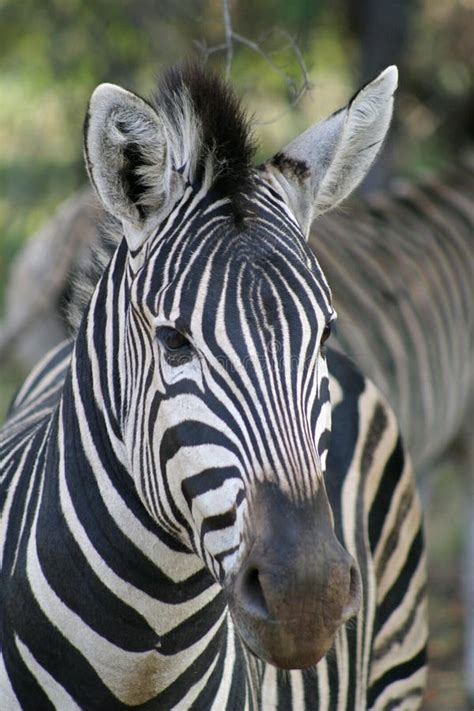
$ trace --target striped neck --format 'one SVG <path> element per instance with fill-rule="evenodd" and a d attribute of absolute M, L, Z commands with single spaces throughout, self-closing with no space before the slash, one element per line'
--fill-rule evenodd
<path fill-rule="evenodd" d="M 105 368 L 95 367 L 89 349 L 87 318 L 78 335 L 56 418 L 58 449 L 49 453 L 49 463 L 54 463 L 58 476 L 48 477 L 48 511 L 55 510 L 57 522 L 43 539 L 40 535 L 41 555 L 52 557 L 64 580 L 65 615 L 69 618 L 68 637 L 83 653 L 113 695 L 125 703 L 142 703 L 159 694 L 164 707 L 170 707 L 185 697 L 190 701 L 201 692 L 193 683 L 197 677 L 203 682 L 207 694 L 211 692 L 214 678 L 217 689 L 228 654 L 240 656 L 242 669 L 246 668 L 243 652 L 235 637 L 222 590 L 214 581 L 199 558 L 161 528 L 147 513 L 135 490 L 124 459 L 124 450 L 116 422 L 99 403 L 97 393 L 103 391 Z M 51 618 L 58 602 L 51 600 Z M 96 354 L 100 362 L 100 349 Z"/>

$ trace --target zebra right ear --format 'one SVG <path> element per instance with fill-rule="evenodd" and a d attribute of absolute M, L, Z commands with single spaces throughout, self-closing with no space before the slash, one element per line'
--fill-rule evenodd
<path fill-rule="evenodd" d="M 267 168 L 283 189 L 305 235 L 307 235 L 312 221 L 316 216 L 334 207 L 351 193 L 366 175 L 380 149 L 390 124 L 393 107 L 393 96 L 398 80 L 398 71 L 394 65 L 386 69 L 356 94 L 347 106 L 314 125 L 294 140 L 267 164 Z"/>
<path fill-rule="evenodd" d="M 174 183 L 181 178 L 175 171 L 170 170 L 166 128 L 154 108 L 137 95 L 111 84 L 100 84 L 93 93 L 89 105 L 84 128 L 84 145 L 86 164 L 90 178 L 106 210 L 122 221 L 125 236 L 131 250 L 137 250 L 149 236 L 156 221 L 156 216 L 168 202 L 168 197 L 173 191 Z"/>

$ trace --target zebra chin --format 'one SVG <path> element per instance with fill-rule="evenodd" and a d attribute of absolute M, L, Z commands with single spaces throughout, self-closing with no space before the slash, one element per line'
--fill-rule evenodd
<path fill-rule="evenodd" d="M 252 503 L 253 539 L 246 557 L 226 588 L 228 602 L 237 633 L 244 644 L 255 656 L 282 669 L 304 669 L 315 665 L 330 649 L 341 626 L 358 613 L 361 597 L 361 584 L 359 570 L 354 560 L 339 543 L 334 532 L 326 494 L 323 489 L 311 500 L 301 504 L 291 503 L 277 487 L 266 487 Z"/>
<path fill-rule="evenodd" d="M 322 636 L 318 629 L 314 634 L 312 620 L 303 618 L 293 624 L 273 622 L 262 623 L 258 621 L 251 622 L 240 619 L 234 615 L 234 619 L 240 639 L 248 651 L 255 657 L 280 669 L 289 670 L 303 670 L 314 666 L 328 653 L 332 646 L 339 627 L 332 634 L 328 633 Z"/>

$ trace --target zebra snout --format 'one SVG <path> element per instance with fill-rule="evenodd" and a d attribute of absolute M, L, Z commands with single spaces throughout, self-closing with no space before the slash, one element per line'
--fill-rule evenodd
<path fill-rule="evenodd" d="M 337 544 L 340 549 L 329 552 L 327 545 L 325 552 L 330 558 L 326 560 L 321 558 L 321 551 L 310 557 L 296 553 L 280 562 L 265 555 L 265 546 L 260 547 L 260 552 L 254 551 L 242 567 L 234 581 L 231 606 L 239 633 L 249 648 L 259 657 L 281 668 L 291 669 L 306 668 L 315 664 L 328 652 L 341 625 L 358 612 L 360 601 L 360 577 L 358 569 L 352 558 Z"/>
<path fill-rule="evenodd" d="M 281 668 L 291 669 L 306 668 L 315 664 L 328 652 L 341 625 L 358 612 L 361 594 L 360 575 L 356 563 L 337 540 L 330 521 L 328 506 L 319 504 L 315 507 L 314 502 L 297 507 L 289 503 L 282 508 L 280 499 L 279 506 L 273 511 L 267 509 L 261 517 L 254 519 L 261 524 L 256 531 L 250 552 L 234 578 L 230 594 L 230 606 L 237 629 L 246 646 L 259 657 Z"/>

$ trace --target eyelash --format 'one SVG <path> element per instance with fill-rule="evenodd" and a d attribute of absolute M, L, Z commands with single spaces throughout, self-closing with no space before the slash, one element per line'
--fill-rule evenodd
<path fill-rule="evenodd" d="M 326 344 L 331 334 L 332 327 L 331 326 L 331 322 L 327 323 L 323 331 L 323 333 L 321 337 L 320 346 L 320 354 L 324 357 L 326 356 L 327 348 Z"/>

